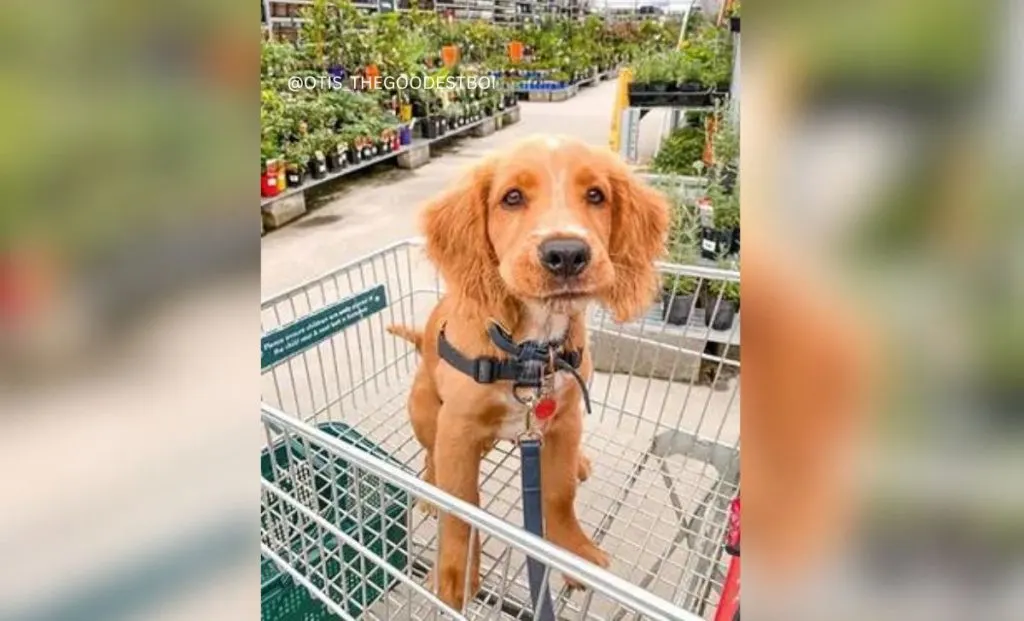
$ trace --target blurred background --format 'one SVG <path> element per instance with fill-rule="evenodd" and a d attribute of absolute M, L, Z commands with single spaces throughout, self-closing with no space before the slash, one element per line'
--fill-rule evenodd
<path fill-rule="evenodd" d="M 1024 380 L 1024 255 L 1020 213 L 1011 197 L 1020 188 L 1021 146 L 1021 2 L 895 1 L 746 3 L 742 164 L 745 179 L 743 287 L 746 301 L 742 427 L 745 546 L 742 606 L 747 619 L 1018 619 L 1024 617 L 1024 531 Z"/>
<path fill-rule="evenodd" d="M 258 141 L 256 82 L 259 38 L 254 5 L 216 2 L 137 3 L 102 0 L 95 2 L 6 2 L 0 22 L 0 73 L 4 86 L 0 106 L 0 186 L 5 191 L 0 213 L 0 493 L 0 619 L 257 619 L 257 488 L 252 449 L 260 441 L 253 419 L 258 392 L 259 231 L 252 206 L 247 160 Z"/>
<path fill-rule="evenodd" d="M 1020 213 L 1012 198 L 1022 182 L 1022 3 L 967 0 L 823 2 L 793 0 L 746 3 L 743 111 L 745 338 L 743 396 L 744 557 L 743 608 L 746 619 L 1024 619 L 1024 451 L 1020 451 L 1024 422 L 1024 250 Z M 253 619 L 257 614 L 255 473 L 259 264 L 250 157 L 258 140 L 255 90 L 258 37 L 254 4 L 203 1 L 147 5 L 102 1 L 7 3 L 0 25 L 0 73 L 6 86 L 0 102 L 0 184 L 6 195 L 0 210 L 0 487 L 0 619 Z"/>

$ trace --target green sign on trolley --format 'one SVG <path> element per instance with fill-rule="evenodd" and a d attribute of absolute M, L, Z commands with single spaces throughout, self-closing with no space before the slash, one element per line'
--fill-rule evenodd
<path fill-rule="evenodd" d="M 387 294 L 385 285 L 379 285 L 375 287 L 316 311 L 292 323 L 268 332 L 261 338 L 261 369 L 265 370 L 325 340 L 331 336 L 380 311 L 387 307 Z"/>

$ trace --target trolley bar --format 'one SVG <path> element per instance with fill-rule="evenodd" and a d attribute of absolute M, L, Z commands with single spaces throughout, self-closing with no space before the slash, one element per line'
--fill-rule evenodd
<path fill-rule="evenodd" d="M 703 621 L 700 617 L 688 612 L 605 570 L 586 562 L 582 562 L 578 557 L 488 513 L 473 505 L 441 491 L 424 482 L 418 477 L 319 431 L 314 427 L 263 403 L 261 407 L 261 419 L 266 423 L 283 430 L 291 431 L 339 454 L 359 467 L 465 521 L 531 556 L 542 560 L 554 569 L 569 575 L 591 588 L 634 610 L 643 618 L 667 621 Z"/>

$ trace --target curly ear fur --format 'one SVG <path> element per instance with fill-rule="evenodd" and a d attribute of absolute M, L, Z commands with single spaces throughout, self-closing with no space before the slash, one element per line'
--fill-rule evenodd
<path fill-rule="evenodd" d="M 658 273 L 653 262 L 664 254 L 669 224 L 669 206 L 662 194 L 644 184 L 621 162 L 617 162 L 611 177 L 614 192 L 613 219 L 609 249 L 609 256 L 615 270 L 615 283 L 604 297 L 604 301 L 618 322 L 630 321 L 645 312 L 653 300 L 659 285 Z"/>
<path fill-rule="evenodd" d="M 487 199 L 494 170 L 494 161 L 487 160 L 472 169 L 456 186 L 446 191 L 426 206 L 421 218 L 421 229 L 426 239 L 426 255 L 438 268 L 447 284 L 450 292 L 491 308 L 501 307 L 508 295 L 498 271 L 498 260 L 488 240 L 487 223 Z"/>

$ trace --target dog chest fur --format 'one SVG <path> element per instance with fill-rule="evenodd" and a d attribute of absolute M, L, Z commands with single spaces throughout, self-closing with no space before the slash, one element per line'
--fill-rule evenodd
<path fill-rule="evenodd" d="M 551 341 L 565 338 L 570 319 L 568 315 L 547 312 L 541 305 L 529 305 L 527 309 L 524 332 L 521 338 L 525 340 Z M 529 408 L 518 401 L 510 392 L 501 392 L 501 402 L 505 409 L 505 413 L 500 422 L 497 432 L 497 439 L 513 440 L 526 429 Z M 566 398 L 568 382 L 575 381 L 567 372 L 559 372 L 554 375 L 552 397 L 560 404 Z"/>

